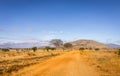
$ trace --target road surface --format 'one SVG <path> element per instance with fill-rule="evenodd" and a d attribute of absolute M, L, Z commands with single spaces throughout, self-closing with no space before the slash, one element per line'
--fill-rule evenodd
<path fill-rule="evenodd" d="M 81 56 L 80 55 L 79 51 L 70 51 L 72 52 L 68 52 L 64 54 L 51 58 L 52 59 L 45 60 L 35 65 L 33 65 L 29 67 L 27 67 L 18 71 L 17 73 L 13 73 L 12 76 L 99 76 L 95 69 L 88 65 L 83 61 Z"/>

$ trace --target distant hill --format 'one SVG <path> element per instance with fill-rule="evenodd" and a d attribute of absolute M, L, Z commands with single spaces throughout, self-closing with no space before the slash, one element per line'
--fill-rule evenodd
<path fill-rule="evenodd" d="M 106 45 L 110 46 L 108 47 L 116 48 L 120 48 L 120 45 L 116 44 L 113 44 L 111 43 Z"/>
<path fill-rule="evenodd" d="M 48 42 L 29 42 L 19 43 L 15 43 L 7 42 L 5 43 L 0 43 L 0 48 L 30 48 L 36 46 L 37 47 L 41 47 L 45 45 L 48 45 Z"/>
<path fill-rule="evenodd" d="M 75 40 L 77 41 L 70 42 L 68 42 L 72 44 L 74 48 L 78 48 L 82 47 L 89 48 L 120 48 L 120 45 L 114 44 L 110 43 L 112 44 L 106 44 L 92 40 Z M 2 43 L 0 43 L 0 48 L 29 48 L 35 46 L 40 47 L 44 46 L 49 45 L 49 41 L 40 41 L 38 42 L 31 42 L 17 43 L 12 42 L 14 43 L 10 42 Z"/>
<path fill-rule="evenodd" d="M 78 48 L 82 47 L 87 48 L 110 48 L 110 47 L 103 43 L 92 40 L 78 40 L 76 41 L 70 42 L 73 46 L 74 48 Z"/>

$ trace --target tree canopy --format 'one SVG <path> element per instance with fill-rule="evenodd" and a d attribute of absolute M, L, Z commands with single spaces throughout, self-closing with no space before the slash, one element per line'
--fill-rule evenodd
<path fill-rule="evenodd" d="M 58 47 L 62 47 L 63 45 L 63 41 L 60 39 L 53 39 L 50 41 L 50 45 L 51 44 L 58 48 Z"/>

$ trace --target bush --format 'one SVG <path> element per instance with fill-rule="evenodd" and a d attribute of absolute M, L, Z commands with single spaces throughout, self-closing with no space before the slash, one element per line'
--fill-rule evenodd
<path fill-rule="evenodd" d="M 79 48 L 79 50 L 81 50 L 82 51 L 86 49 L 84 48 Z"/>
<path fill-rule="evenodd" d="M 89 50 L 92 50 L 92 48 L 89 48 Z"/>
<path fill-rule="evenodd" d="M 101 50 L 99 48 L 95 48 L 96 52 L 97 51 Z"/>
<path fill-rule="evenodd" d="M 32 50 L 35 52 L 37 49 L 37 47 L 33 47 Z"/>
<path fill-rule="evenodd" d="M 2 49 L 3 52 L 9 52 L 9 49 Z"/>
<path fill-rule="evenodd" d="M 64 46 L 66 48 L 72 48 L 74 46 L 70 43 L 65 43 Z"/>
<path fill-rule="evenodd" d="M 48 51 L 51 49 L 49 46 L 46 46 L 44 49 Z"/>
<path fill-rule="evenodd" d="M 118 49 L 118 55 L 120 55 L 120 49 Z"/>
<path fill-rule="evenodd" d="M 55 50 L 57 49 L 53 47 L 49 48 L 54 51 Z"/>

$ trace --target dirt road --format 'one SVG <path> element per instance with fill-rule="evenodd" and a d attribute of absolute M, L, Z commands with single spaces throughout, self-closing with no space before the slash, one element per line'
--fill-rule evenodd
<path fill-rule="evenodd" d="M 98 76 L 98 73 L 91 67 L 85 63 L 84 62 L 82 59 L 82 57 L 80 55 L 79 51 L 73 51 L 66 53 L 59 56 L 57 56 L 53 58 L 43 61 L 38 64 L 28 67 L 25 68 L 20 70 L 16 73 L 13 73 L 12 76 Z"/>

